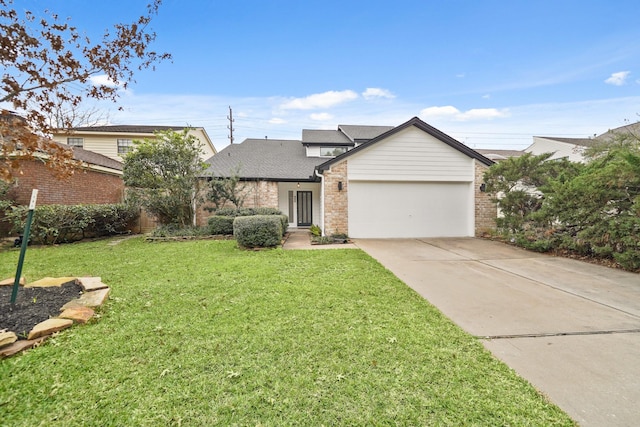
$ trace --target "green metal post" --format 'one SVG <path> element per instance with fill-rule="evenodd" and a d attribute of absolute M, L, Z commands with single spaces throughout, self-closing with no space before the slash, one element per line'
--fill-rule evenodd
<path fill-rule="evenodd" d="M 20 280 L 22 273 L 22 269 L 30 234 L 30 230 L 35 208 L 35 206 L 38 190 L 34 189 L 32 192 L 31 200 L 28 213 L 25 227 L 23 235 L 23 239 L 15 278 L 11 298 L 11 303 L 12 309 L 15 304 L 19 287 Z"/>

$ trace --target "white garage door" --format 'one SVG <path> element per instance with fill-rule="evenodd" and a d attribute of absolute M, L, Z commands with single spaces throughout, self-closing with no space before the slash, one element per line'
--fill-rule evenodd
<path fill-rule="evenodd" d="M 349 236 L 356 238 L 399 238 L 422 237 L 457 237 L 473 235 L 473 192 L 471 183 L 436 183 L 376 182 L 366 182 L 350 181 L 348 189 L 349 193 Z"/>

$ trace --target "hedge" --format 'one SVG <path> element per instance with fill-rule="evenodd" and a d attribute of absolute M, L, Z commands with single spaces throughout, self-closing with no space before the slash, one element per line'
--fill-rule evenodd
<path fill-rule="evenodd" d="M 269 216 L 278 217 L 281 223 L 282 231 L 282 235 L 286 232 L 289 224 L 288 217 L 276 208 L 265 207 L 249 208 L 242 208 L 224 207 L 216 210 L 214 215 L 208 219 L 208 224 L 211 234 L 234 234 L 233 225 L 234 219 L 238 217 L 263 216 Z"/>
<path fill-rule="evenodd" d="M 255 215 L 253 216 L 242 216 L 236 217 L 233 223 L 233 233 L 239 245 L 249 248 L 260 247 L 274 247 L 280 244 L 284 233 L 281 216 L 269 215 Z"/>
<path fill-rule="evenodd" d="M 209 218 L 208 221 L 209 233 L 213 235 L 229 235 L 233 234 L 233 230 L 234 216 L 224 216 L 216 215 Z"/>
<path fill-rule="evenodd" d="M 34 213 L 30 234 L 30 240 L 37 244 L 51 244 L 81 240 L 90 237 L 99 237 L 123 233 L 129 230 L 132 222 L 136 220 L 139 214 L 138 208 L 123 204 L 103 204 L 99 205 L 47 205 L 37 206 Z M 22 233 L 26 224 L 26 218 L 28 211 L 28 206 L 12 207 L 7 213 L 7 219 L 13 226 L 12 232 L 18 234 Z"/>
<path fill-rule="evenodd" d="M 282 212 L 276 208 L 267 207 L 245 208 L 224 207 L 216 210 L 215 213 L 216 216 L 227 216 L 234 217 L 243 216 L 266 215 L 282 215 Z"/>

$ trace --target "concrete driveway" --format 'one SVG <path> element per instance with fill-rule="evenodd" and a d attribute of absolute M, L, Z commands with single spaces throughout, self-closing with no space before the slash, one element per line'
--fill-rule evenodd
<path fill-rule="evenodd" d="M 470 238 L 445 239 L 358 239 L 355 243 L 430 302 L 466 331 L 480 338 L 487 349 L 525 378 L 583 426 L 635 426 L 640 422 L 640 275 L 567 259 L 532 253 L 497 242 Z"/>

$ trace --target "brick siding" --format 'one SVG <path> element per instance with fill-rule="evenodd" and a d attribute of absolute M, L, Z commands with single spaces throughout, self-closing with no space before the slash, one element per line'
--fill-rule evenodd
<path fill-rule="evenodd" d="M 56 178 L 48 168 L 39 160 L 25 162 L 21 165 L 23 174 L 16 176 L 17 184 L 11 191 L 10 196 L 19 205 L 29 205 L 32 189 L 39 189 L 37 203 L 41 205 L 60 204 L 65 205 L 88 204 L 106 204 L 122 202 L 124 193 L 124 184 L 121 176 L 95 171 L 90 169 L 78 170 L 69 178 L 61 180 Z"/>
<path fill-rule="evenodd" d="M 489 168 L 475 160 L 475 186 L 474 190 L 475 202 L 475 236 L 481 236 L 490 233 L 496 228 L 497 208 L 496 204 L 491 199 L 492 196 L 487 193 L 480 190 L 480 186 L 484 181 L 483 174 Z"/>
<path fill-rule="evenodd" d="M 348 180 L 347 178 L 348 164 L 347 160 L 334 165 L 328 170 L 323 172 L 324 180 L 324 204 L 325 208 L 324 215 L 324 234 L 329 235 L 337 233 L 343 233 L 348 234 Z M 342 190 L 338 189 L 339 182 L 342 182 Z"/>

